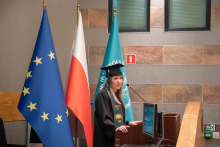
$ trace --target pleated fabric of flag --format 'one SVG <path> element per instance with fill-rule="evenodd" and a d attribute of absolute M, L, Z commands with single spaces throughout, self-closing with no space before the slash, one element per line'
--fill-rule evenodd
<path fill-rule="evenodd" d="M 74 143 L 71 131 L 66 103 L 59 69 L 56 55 L 54 47 L 47 14 L 47 9 L 45 8 L 40 28 L 35 47 L 28 71 L 23 89 L 18 107 L 18 109 L 33 128 L 43 143 L 47 147 L 74 147 Z"/>
<path fill-rule="evenodd" d="M 109 38 L 107 47 L 104 58 L 103 62 L 102 67 L 110 66 L 119 63 L 124 64 L 123 56 L 121 46 L 119 35 L 118 25 L 117 20 L 117 15 L 114 16 L 114 17 L 112 26 Z M 129 121 L 134 121 L 133 116 L 132 110 L 129 93 L 128 87 L 126 86 L 127 82 L 127 79 L 125 71 L 125 67 L 122 67 L 120 68 L 123 75 L 124 80 L 123 87 L 123 100 L 125 105 L 126 115 L 126 120 Z M 93 103 L 93 107 L 95 110 L 95 103 L 96 97 L 99 92 L 102 88 L 103 87 L 106 80 L 105 73 L 106 75 L 105 71 L 101 70 L 97 86 Z"/>
<path fill-rule="evenodd" d="M 75 40 L 72 47 L 71 53 L 71 57 L 70 59 L 71 63 L 69 71 L 69 75 L 68 84 L 66 95 L 66 101 L 67 105 L 79 120 L 83 126 L 83 130 L 79 131 L 84 131 L 85 137 L 87 143 L 87 147 L 92 147 L 93 145 L 93 126 L 92 119 L 91 104 L 90 100 L 89 83 L 88 72 L 87 68 L 86 51 L 84 37 L 82 18 L 81 13 L 79 13 L 79 19 L 77 28 L 76 33 Z"/>

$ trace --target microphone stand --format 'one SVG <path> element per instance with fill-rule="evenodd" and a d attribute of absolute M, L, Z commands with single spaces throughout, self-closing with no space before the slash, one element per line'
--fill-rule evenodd
<path fill-rule="evenodd" d="M 132 91 L 134 91 L 141 99 L 147 103 L 139 94 L 135 91 L 134 90 L 129 84 L 125 84 L 128 85 L 126 86 L 132 89 Z"/>

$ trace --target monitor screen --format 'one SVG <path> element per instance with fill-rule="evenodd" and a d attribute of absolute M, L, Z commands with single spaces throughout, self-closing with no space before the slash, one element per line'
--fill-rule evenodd
<path fill-rule="evenodd" d="M 143 133 L 144 133 L 154 138 L 156 134 L 157 116 L 157 106 L 156 104 L 152 104 L 146 103 L 144 104 L 143 119 Z"/>

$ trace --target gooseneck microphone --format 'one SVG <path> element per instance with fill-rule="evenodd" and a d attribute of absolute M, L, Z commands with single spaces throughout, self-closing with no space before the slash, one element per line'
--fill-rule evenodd
<path fill-rule="evenodd" d="M 125 84 L 130 88 L 143 100 L 147 103 L 135 90 L 128 84 Z"/>

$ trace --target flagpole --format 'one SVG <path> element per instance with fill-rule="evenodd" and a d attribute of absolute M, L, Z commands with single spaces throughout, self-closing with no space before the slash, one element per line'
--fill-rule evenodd
<path fill-rule="evenodd" d="M 78 24 L 79 14 L 80 10 L 79 9 L 80 5 L 77 5 L 77 26 Z"/>
<path fill-rule="evenodd" d="M 43 12 L 44 14 L 45 7 L 46 5 L 45 0 L 43 0 Z M 44 147 L 45 147 L 44 143 L 43 146 Z"/>
<path fill-rule="evenodd" d="M 43 14 L 45 9 L 46 3 L 45 5 L 45 0 L 43 0 Z M 43 146 L 44 147 L 45 147 L 44 143 Z"/>
<path fill-rule="evenodd" d="M 117 15 L 116 10 L 115 8 L 114 11 L 114 16 Z"/>
<path fill-rule="evenodd" d="M 43 0 L 43 11 L 44 11 L 46 4 L 45 5 L 45 0 Z"/>
<path fill-rule="evenodd" d="M 45 5 L 45 0 L 43 0 L 43 14 L 45 9 L 46 3 Z M 44 143 L 43 146 L 44 147 L 45 147 Z"/>
<path fill-rule="evenodd" d="M 79 119 L 75 116 L 76 117 L 75 124 L 75 147 L 77 147 L 77 119 Z M 78 24 L 79 18 L 79 14 L 80 10 L 79 9 L 80 5 L 77 5 L 77 26 Z"/>
<path fill-rule="evenodd" d="M 46 0 L 43 0 L 43 12 L 44 14 L 45 5 L 46 7 L 45 1 Z M 44 147 L 45 147 L 44 143 L 43 146 Z"/>

